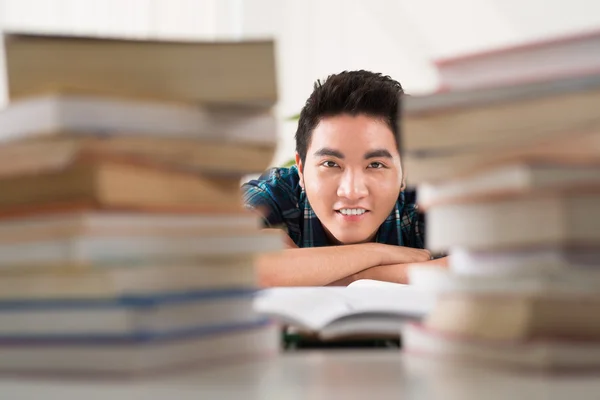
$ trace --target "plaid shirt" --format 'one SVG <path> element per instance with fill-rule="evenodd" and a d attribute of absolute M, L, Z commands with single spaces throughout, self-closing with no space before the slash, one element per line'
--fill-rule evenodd
<path fill-rule="evenodd" d="M 328 246 L 329 244 L 322 225 L 310 205 L 304 191 L 300 186 L 297 168 L 294 166 L 290 168 L 274 168 L 267 171 L 256 180 L 252 180 L 242 186 L 243 200 L 246 208 L 253 210 L 259 210 L 264 217 L 264 226 L 270 228 L 280 228 L 285 230 L 297 246 L 302 248 Z M 380 243 L 418 248 L 424 248 L 424 215 L 418 212 L 416 202 L 416 194 L 412 189 L 401 192 L 394 208 L 379 228 L 375 241 Z"/>

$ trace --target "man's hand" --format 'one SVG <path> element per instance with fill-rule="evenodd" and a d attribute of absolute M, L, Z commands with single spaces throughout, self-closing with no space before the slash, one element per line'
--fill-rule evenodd
<path fill-rule="evenodd" d="M 405 284 L 409 283 L 407 272 L 409 268 L 417 264 L 424 267 L 441 268 L 446 268 L 448 265 L 448 257 L 445 257 L 437 259 L 422 262 L 399 264 L 385 265 L 373 267 L 360 272 L 340 281 L 340 284 L 344 284 L 347 285 L 354 281 L 361 279 L 368 279 L 385 281 Z"/>
<path fill-rule="evenodd" d="M 427 262 L 431 260 L 431 253 L 425 249 L 420 249 L 401 246 L 383 245 L 378 249 L 382 252 L 380 261 L 376 266 L 387 266 L 396 264 L 417 263 Z"/>

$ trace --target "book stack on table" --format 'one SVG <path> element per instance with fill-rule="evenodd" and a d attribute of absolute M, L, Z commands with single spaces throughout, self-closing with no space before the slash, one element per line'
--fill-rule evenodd
<path fill-rule="evenodd" d="M 0 114 L 0 372 L 16 373 L 118 375 L 152 374 L 177 370 L 184 367 L 234 361 L 277 353 L 280 345 L 278 328 L 253 311 L 252 300 L 256 287 L 253 260 L 256 253 L 282 250 L 281 236 L 260 234 L 258 217 L 243 210 L 238 184 L 244 175 L 264 170 L 273 156 L 276 140 L 276 123 L 272 110 L 276 97 L 273 44 L 269 42 L 202 43 L 79 38 L 11 34 L 5 37 L 10 103 Z"/>
<path fill-rule="evenodd" d="M 600 309 L 600 114 L 600 59 L 587 57 L 583 53 L 600 46 L 600 33 L 484 53 L 441 63 L 440 68 L 453 68 L 453 74 L 441 73 L 445 90 L 434 94 L 409 98 L 404 101 L 403 139 L 405 161 L 412 183 L 420 186 L 418 202 L 427 212 L 428 248 L 434 251 L 450 251 L 449 271 L 416 268 L 410 273 L 413 283 L 426 282 L 441 292 L 437 304 L 423 322 L 409 325 L 404 332 L 404 343 L 408 351 L 457 358 L 484 360 L 491 363 L 549 368 L 584 368 L 600 366 L 600 327 L 596 317 Z M 547 60 L 566 60 L 558 71 Z M 475 71 L 471 82 L 466 71 Z M 576 65 L 576 60 L 584 60 L 586 65 Z"/>

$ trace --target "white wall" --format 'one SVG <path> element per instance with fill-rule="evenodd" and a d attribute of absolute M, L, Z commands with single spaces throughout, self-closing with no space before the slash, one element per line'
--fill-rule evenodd
<path fill-rule="evenodd" d="M 539 38 L 544 36 L 600 27 L 600 1 L 593 0 L 347 0 L 245 0 L 243 30 L 245 36 L 275 36 L 279 43 L 280 116 L 296 114 L 311 91 L 314 80 L 345 69 L 370 69 L 390 75 L 401 82 L 407 91 L 416 94 L 434 90 L 437 85 L 437 75 L 430 62 L 433 58 L 480 50 L 487 47 L 513 44 L 520 41 Z M 280 147 L 274 162 L 281 162 L 293 155 L 295 124 L 291 122 L 282 122 Z"/>
<path fill-rule="evenodd" d="M 422 93 L 433 90 L 437 84 L 437 76 L 430 62 L 431 58 L 478 50 L 491 46 L 504 45 L 548 35 L 600 27 L 600 1 L 595 0 L 259 0 L 0 0 L 0 28 L 38 31 L 125 36 L 213 39 L 219 37 L 274 37 L 277 41 L 279 100 L 277 112 L 281 120 L 281 142 L 274 163 L 279 163 L 293 156 L 295 123 L 285 121 L 285 117 L 297 113 L 311 91 L 314 80 L 342 70 L 365 68 L 385 73 L 400 81 L 409 93 Z"/>

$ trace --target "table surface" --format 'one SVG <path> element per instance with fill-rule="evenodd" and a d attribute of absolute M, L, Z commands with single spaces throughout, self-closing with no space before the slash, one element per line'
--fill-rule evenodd
<path fill-rule="evenodd" d="M 473 364 L 458 363 L 402 354 L 397 351 L 381 350 L 359 351 L 329 351 L 285 353 L 271 359 L 217 367 L 170 377 L 132 381 L 50 380 L 17 379 L 5 377 L 0 379 L 1 399 L 83 399 L 87 400 L 190 399 L 342 399 L 394 399 L 398 400 L 429 399 L 460 400 L 529 399 L 600 399 L 600 372 L 583 374 L 545 374 L 533 371 L 518 371 Z"/>

